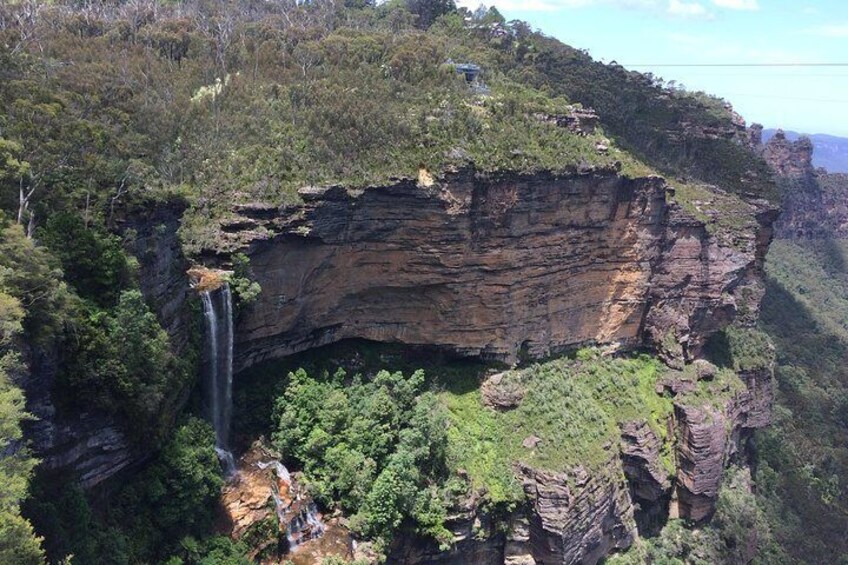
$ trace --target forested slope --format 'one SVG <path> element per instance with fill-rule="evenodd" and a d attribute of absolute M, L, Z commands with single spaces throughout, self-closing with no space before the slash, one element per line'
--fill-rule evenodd
<path fill-rule="evenodd" d="M 170 557 L 187 562 L 243 562 L 248 547 L 212 535 L 214 504 L 222 483 L 210 428 L 200 420 L 196 388 L 201 360 L 198 298 L 188 292 L 187 266 L 205 260 L 232 270 L 238 309 L 247 309 L 257 293 L 245 250 L 279 235 L 242 212 L 298 215 L 304 194 L 334 186 L 350 200 L 375 187 L 438 187 L 447 176 L 464 171 L 483 184 L 511 178 L 621 177 L 624 197 L 632 197 L 628 182 L 661 173 L 672 189 L 661 188 L 680 234 L 695 230 L 705 245 L 743 246 L 747 262 L 764 249 L 770 211 L 754 220 L 758 197 L 777 198 L 766 163 L 750 150 L 744 123 L 722 100 L 665 87 L 660 80 L 601 63 L 518 22 L 506 22 L 495 9 L 469 12 L 442 1 L 343 2 L 151 1 L 131 2 L 8 2 L 0 6 L 0 387 L 4 452 L 3 541 L 23 563 L 40 561 L 39 541 L 19 512 L 35 462 L 21 438 L 21 424 L 44 463 L 23 509 L 45 539 L 42 545 L 53 562 L 73 554 L 76 562 L 152 562 Z M 377 537 L 414 510 L 429 533 L 444 540 L 443 515 L 424 498 L 372 527 Z M 469 61 L 482 67 L 482 82 L 469 85 L 453 64 Z M 605 433 L 612 433 L 612 409 L 620 400 L 603 399 Z M 400 453 L 426 459 L 413 437 Z M 27 408 L 41 419 L 27 421 L 20 389 L 27 390 Z M 425 472 L 423 492 L 438 492 Z M 683 352 L 672 333 L 667 350 Z M 289 448 L 298 438 L 278 437 Z M 490 213 L 505 205 L 493 198 Z M 746 267 L 727 272 L 748 276 Z M 728 321 L 718 316 L 712 330 Z"/>

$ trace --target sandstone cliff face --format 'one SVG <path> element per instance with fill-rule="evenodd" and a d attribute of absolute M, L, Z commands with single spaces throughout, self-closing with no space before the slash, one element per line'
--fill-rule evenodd
<path fill-rule="evenodd" d="M 843 175 L 831 175 L 822 169 L 815 169 L 812 162 L 813 144 L 808 138 L 803 137 L 793 142 L 788 140 L 780 129 L 765 145 L 761 141 L 761 128 L 752 127 L 752 147 L 763 156 L 775 173 L 783 199 L 783 212 L 775 225 L 775 236 L 781 239 L 841 237 L 848 237 L 848 225 L 845 221 L 848 211 L 845 195 L 848 190 L 848 179 Z"/>
<path fill-rule="evenodd" d="M 813 150 L 812 141 L 806 137 L 802 137 L 793 142 L 788 140 L 782 130 L 778 130 L 775 134 L 765 145 L 761 145 L 761 135 L 754 140 L 763 156 L 767 162 L 778 176 L 802 176 L 811 174 L 813 170 L 812 160 Z"/>
<path fill-rule="evenodd" d="M 529 552 L 535 563 L 596 563 L 612 551 L 628 548 L 631 544 L 636 531 L 631 500 L 628 494 L 627 485 L 619 470 L 618 455 L 610 448 L 610 461 L 607 466 L 608 472 L 589 474 L 579 466 L 570 473 L 559 473 L 543 471 L 521 465 L 520 474 L 525 492 L 531 502 L 529 540 Z"/>
<path fill-rule="evenodd" d="M 241 370 L 257 362 L 351 337 L 437 346 L 463 354 L 513 361 L 520 355 L 540 357 L 577 344 L 604 343 L 654 347 L 673 363 L 694 356 L 706 335 L 731 320 L 756 291 L 774 210 L 758 203 L 745 204 L 759 221 L 758 230 L 735 234 L 731 240 L 711 233 L 669 198 L 670 190 L 660 177 L 627 180 L 611 170 L 588 170 L 564 178 L 545 174 L 491 178 L 462 170 L 426 188 L 408 180 L 351 194 L 340 187 L 302 190 L 305 204 L 280 210 L 261 206 L 241 207 L 242 221 L 229 226 L 233 238 L 253 239 L 249 249 L 254 272 L 263 289 L 258 302 L 244 314 L 237 329 L 236 368 Z M 87 486 L 96 484 L 139 459 L 113 420 L 98 413 L 57 414 L 50 398 L 56 359 L 48 353 L 33 352 L 33 371 L 25 383 L 32 413 L 40 418 L 30 430 L 36 453 L 45 460 L 45 468 L 77 472 Z M 134 230 L 142 288 L 178 350 L 186 348 L 194 324 L 187 305 L 186 263 L 176 235 L 180 210 L 167 207 L 125 219 L 121 230 Z M 186 391 L 174 391 L 169 410 L 175 411 L 184 403 Z"/>
<path fill-rule="evenodd" d="M 263 290 L 259 301 L 244 313 L 237 328 L 236 368 L 347 338 L 436 346 L 462 354 L 514 362 L 521 355 L 540 357 L 578 344 L 597 343 L 652 347 L 674 366 L 694 358 L 707 335 L 739 316 L 756 314 L 763 258 L 771 236 L 775 210 L 760 202 L 744 203 L 756 229 L 718 233 L 683 210 L 662 178 L 624 179 L 614 171 L 592 170 L 566 177 L 544 175 L 489 178 L 464 170 L 428 187 L 405 181 L 352 194 L 341 188 L 303 190 L 304 205 L 278 210 L 260 206 L 241 207 L 242 221 L 231 225 L 233 238 L 250 238 L 251 267 Z M 595 563 L 610 552 L 629 547 L 646 512 L 664 516 L 669 499 L 676 514 L 698 520 L 711 514 L 725 463 L 739 451 L 748 430 L 768 422 L 768 387 L 752 376 L 748 393 L 721 407 L 678 404 L 672 429 L 678 435 L 677 474 L 671 481 L 660 463 L 660 441 L 643 422 L 623 423 L 621 445 L 610 445 L 607 472 L 589 474 L 580 467 L 554 472 L 522 466 L 515 469 L 529 501 L 508 519 L 506 533 L 472 501 L 451 520 L 457 543 L 449 553 L 415 537 L 401 538 L 390 559 L 402 563 Z M 48 401 L 53 372 L 48 355 L 27 388 L 40 421 L 32 436 L 47 468 L 78 473 L 90 487 L 145 456 L 129 446 L 119 429 L 103 415 L 77 414 L 66 420 Z M 188 283 L 176 233 L 178 214 L 162 211 L 126 224 L 135 231 L 143 289 L 178 348 L 187 347 L 193 321 L 186 306 Z M 506 409 L 521 401 L 521 394 L 493 395 L 493 402 Z M 185 391 L 176 391 L 173 407 L 183 404 Z"/>
<path fill-rule="evenodd" d="M 341 188 L 303 189 L 304 205 L 278 211 L 260 206 L 242 207 L 237 236 L 244 237 L 247 224 L 258 237 L 250 246 L 251 266 L 263 290 L 259 300 L 238 322 L 236 368 L 347 338 L 433 345 L 464 354 L 512 362 L 520 356 L 541 357 L 577 344 L 598 343 L 652 346 L 675 360 L 695 356 L 706 335 L 730 321 L 738 309 L 739 289 L 757 285 L 775 211 L 761 203 L 742 204 L 759 220 L 758 229 L 735 234 L 732 241 L 714 235 L 669 199 L 668 188 L 661 178 L 624 179 L 612 171 L 592 170 L 564 178 L 544 174 L 489 178 L 467 171 L 449 175 L 443 181 L 424 188 L 409 180 L 352 194 Z"/>
<path fill-rule="evenodd" d="M 112 418 L 104 414 L 89 411 L 66 415 L 58 411 L 51 394 L 57 373 L 57 352 L 30 349 L 26 355 L 28 370 L 18 380 L 26 395 L 28 412 L 34 415 L 37 419 L 26 423 L 25 432 L 34 454 L 42 460 L 41 469 L 48 471 L 62 471 L 78 478 L 84 487 L 90 487 L 120 471 L 133 461 L 134 455 L 124 435 Z"/>
<path fill-rule="evenodd" d="M 60 471 L 78 478 L 85 488 L 91 487 L 109 478 L 123 469 L 144 459 L 148 454 L 131 446 L 120 426 L 112 416 L 93 410 L 68 413 L 57 409 L 51 392 L 58 372 L 57 350 L 29 350 L 26 356 L 29 369 L 19 382 L 26 394 L 27 410 L 37 418 L 28 424 L 26 432 L 34 452 L 42 461 L 42 468 L 47 471 Z M 165 207 L 131 216 L 120 225 L 122 233 L 132 229 L 135 233 L 130 250 L 139 260 L 139 280 L 144 296 L 153 307 L 177 352 L 185 352 L 189 345 L 193 324 L 187 301 L 189 289 L 185 272 L 188 264 L 183 255 L 177 233 L 182 209 Z M 175 415 L 186 401 L 188 390 L 182 390 L 172 395 L 165 410 Z"/>
<path fill-rule="evenodd" d="M 774 397 L 771 367 L 739 373 L 747 388 L 719 406 L 711 405 L 694 405 L 684 401 L 675 404 L 675 418 L 678 431 L 676 504 L 672 506 L 672 515 L 699 521 L 709 518 L 714 511 L 723 473 L 729 462 L 735 459 L 744 464 L 746 442 L 753 430 L 770 425 Z"/>
<path fill-rule="evenodd" d="M 662 178 L 623 179 L 613 171 L 591 170 L 563 178 L 550 175 L 487 177 L 465 170 L 423 187 L 409 180 L 352 194 L 340 187 L 302 190 L 304 205 L 279 210 L 259 205 L 240 207 L 241 219 L 231 223 L 232 239 L 248 238 L 252 269 L 263 290 L 258 302 L 242 315 L 237 328 L 236 361 L 237 368 L 348 338 L 437 346 L 458 353 L 511 362 L 520 356 L 541 357 L 579 344 L 596 343 L 651 347 L 677 368 L 697 357 L 706 337 L 737 318 L 755 319 L 761 295 L 762 268 L 777 211 L 763 202 L 743 202 L 754 228 L 732 231 L 712 229 L 679 206 Z M 637 532 L 637 522 L 661 521 L 667 513 L 700 521 L 712 515 L 725 464 L 743 448 L 749 430 L 768 423 L 771 383 L 751 377 L 748 391 L 719 406 L 678 402 L 669 433 L 675 434 L 675 477 L 661 463 L 661 441 L 644 422 L 623 423 L 621 446 L 609 445 L 607 472 L 589 474 L 581 468 L 552 472 L 525 466 L 515 468 L 529 502 L 509 518 L 506 533 L 471 500 L 450 519 L 456 542 L 449 552 L 413 535 L 400 537 L 389 559 L 398 563 L 595 563 L 613 551 L 628 548 Z M 520 391 L 493 388 L 484 394 L 495 409 L 510 409 L 522 400 Z"/>
<path fill-rule="evenodd" d="M 832 238 L 843 239 L 848 238 L 848 174 L 829 174 L 820 169 L 812 175 L 801 177 L 785 177 L 781 179 L 785 203 L 785 210 L 776 225 L 776 236 L 781 239 L 819 239 Z"/>
<path fill-rule="evenodd" d="M 435 542 L 409 533 L 399 536 L 389 556 L 388 563 L 414 565 L 434 564 L 457 565 L 472 563 L 486 565 L 594 564 L 613 551 L 626 549 L 631 545 L 636 534 L 633 507 L 626 482 L 621 474 L 617 452 L 610 448 L 610 458 L 603 472 L 589 473 L 581 467 L 561 472 L 544 471 L 522 464 L 517 465 L 515 471 L 529 501 L 507 517 L 490 515 L 478 507 L 480 499 L 473 496 L 451 519 L 449 526 L 454 535 L 454 544 L 449 551 L 440 551 Z"/>
<path fill-rule="evenodd" d="M 645 522 L 650 524 L 653 518 L 661 518 L 664 513 L 663 499 L 668 495 L 671 484 L 667 472 L 661 463 L 662 440 L 646 422 L 627 422 L 622 425 L 620 450 L 623 473 L 630 485 L 631 496 L 639 505 L 646 518 Z"/>

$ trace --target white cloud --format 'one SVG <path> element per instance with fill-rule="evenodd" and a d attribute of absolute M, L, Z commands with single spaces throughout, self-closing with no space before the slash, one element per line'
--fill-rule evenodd
<path fill-rule="evenodd" d="M 719 7 L 735 10 L 759 10 L 758 0 L 712 0 L 713 4 Z"/>
<path fill-rule="evenodd" d="M 848 38 L 848 23 L 841 24 L 834 24 L 824 25 L 808 30 L 808 34 L 816 35 L 821 37 L 836 38 Z"/>
<path fill-rule="evenodd" d="M 705 17 L 709 15 L 708 10 L 701 4 L 697 2 L 686 2 L 682 0 L 669 0 L 667 11 L 669 15 L 685 17 Z"/>

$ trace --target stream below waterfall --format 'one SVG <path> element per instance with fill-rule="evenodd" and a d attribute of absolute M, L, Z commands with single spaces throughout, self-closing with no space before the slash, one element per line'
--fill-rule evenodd
<path fill-rule="evenodd" d="M 279 455 L 272 451 L 262 440 L 258 440 L 237 460 L 237 474 L 224 488 L 221 501 L 224 514 L 219 524 L 220 530 L 235 539 L 247 536 L 251 541 L 251 558 L 261 563 L 277 563 L 288 560 L 298 565 L 317 565 L 326 557 L 332 555 L 349 559 L 353 553 L 353 543 L 347 529 L 335 518 L 325 519 L 306 489 L 298 482 L 298 473 L 292 473 L 280 462 Z"/>

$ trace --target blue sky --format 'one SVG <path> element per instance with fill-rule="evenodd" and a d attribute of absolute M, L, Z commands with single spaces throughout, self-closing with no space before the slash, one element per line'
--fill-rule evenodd
<path fill-rule="evenodd" d="M 726 98 L 747 121 L 807 133 L 826 133 L 848 137 L 848 67 L 659 67 L 660 64 L 789 63 L 848 63 L 848 0 L 494 0 L 486 3 L 495 5 L 507 19 L 524 19 L 534 27 L 575 47 L 587 49 L 594 58 L 608 62 L 615 61 L 625 66 L 684 84 L 689 90 L 701 90 Z M 472 8 L 479 6 L 479 1 L 460 0 L 457 4 Z"/>

